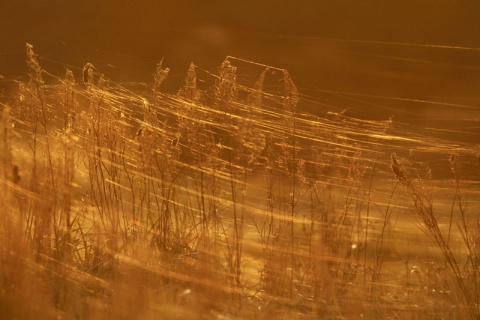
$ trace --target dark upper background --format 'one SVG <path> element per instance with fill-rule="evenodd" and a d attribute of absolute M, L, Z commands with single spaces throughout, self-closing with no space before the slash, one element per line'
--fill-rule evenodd
<path fill-rule="evenodd" d="M 396 1 L 374 0 L 334 0 L 288 1 L 258 0 L 254 1 L 178 0 L 163 1 L 105 0 L 60 1 L 56 0 L 0 0 L 0 74 L 5 79 L 21 75 L 25 72 L 24 49 L 26 41 L 31 43 L 48 69 L 61 75 L 66 66 L 80 68 L 87 62 L 91 62 L 114 81 L 149 82 L 156 63 L 163 57 L 165 65 L 171 69 L 170 87 L 179 86 L 191 60 L 203 69 L 215 71 L 226 56 L 230 55 L 288 69 L 302 92 L 318 103 L 310 106 L 311 110 L 323 114 L 327 109 L 338 110 L 349 108 L 352 115 L 368 117 L 386 117 L 394 114 L 405 122 L 414 117 L 432 117 L 438 120 L 469 118 L 479 120 L 480 90 L 480 1 L 450 0 L 409 0 Z M 409 102 L 395 98 L 424 100 L 463 105 L 473 108 Z M 407 44 L 450 46 L 463 48 L 447 48 L 420 46 Z M 333 94 L 325 91 L 347 92 L 349 94 Z M 370 95 L 388 97 L 388 99 L 368 97 Z M 248 75 L 249 70 L 240 71 Z"/>

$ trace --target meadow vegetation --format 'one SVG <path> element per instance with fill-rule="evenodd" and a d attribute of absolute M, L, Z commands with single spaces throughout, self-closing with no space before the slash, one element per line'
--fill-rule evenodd
<path fill-rule="evenodd" d="M 28 80 L 15 80 L 16 90 L 1 101 L 0 190 L 0 316 L 5 319 L 438 319 L 480 319 L 480 146 L 436 138 L 402 123 L 355 118 L 328 110 L 315 115 L 302 111 L 303 98 L 287 71 L 228 56 L 215 74 L 191 64 L 182 87 L 175 93 L 163 92 L 162 85 L 170 71 L 159 62 L 148 90 L 129 88 L 109 80 L 91 64 L 59 77 L 43 69 L 31 45 L 27 45 Z M 247 77 L 240 78 L 238 70 L 248 70 Z"/>

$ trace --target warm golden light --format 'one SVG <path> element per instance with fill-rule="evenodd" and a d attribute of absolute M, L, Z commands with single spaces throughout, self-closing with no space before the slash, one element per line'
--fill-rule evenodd
<path fill-rule="evenodd" d="M 479 83 L 480 49 L 478 4 L 430 1 L 419 3 L 372 3 L 353 1 L 282 2 L 266 0 L 249 3 L 182 1 L 15 1 L 0 5 L 0 185 L 0 319 L 474 319 L 480 318 L 479 299 L 480 126 Z"/>

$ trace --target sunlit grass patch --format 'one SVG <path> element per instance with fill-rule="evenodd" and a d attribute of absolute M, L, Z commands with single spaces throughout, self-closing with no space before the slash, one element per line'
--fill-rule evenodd
<path fill-rule="evenodd" d="M 135 318 L 291 318 L 355 318 L 385 319 L 478 318 L 478 222 L 480 165 L 477 146 L 428 136 L 425 132 L 388 119 L 380 121 L 350 117 L 347 113 L 324 111 L 315 115 L 304 111 L 302 97 L 288 71 L 228 56 L 215 75 L 190 65 L 184 85 L 175 95 L 161 90 L 170 70 L 158 63 L 150 92 L 138 92 L 113 82 L 88 63 L 79 75 L 67 70 L 64 78 L 55 76 L 42 69 L 31 45 L 27 45 L 28 80 L 19 83 L 8 103 L 2 101 L 1 160 L 1 205 L 0 313 L 11 318 L 70 318 L 74 319 Z M 247 66 L 258 71 L 258 79 L 250 85 L 237 81 L 237 69 Z M 204 77 L 201 88 L 197 79 Z"/>

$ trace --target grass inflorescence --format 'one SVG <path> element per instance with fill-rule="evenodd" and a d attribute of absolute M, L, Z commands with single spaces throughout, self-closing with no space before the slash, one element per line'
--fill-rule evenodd
<path fill-rule="evenodd" d="M 16 81 L 18 89 L 2 101 L 0 179 L 0 313 L 3 318 L 122 319 L 269 319 L 451 319 L 480 318 L 479 300 L 480 224 L 476 213 L 480 207 L 478 146 L 435 138 L 391 120 L 380 121 L 349 117 L 347 112 L 324 112 L 322 116 L 304 112 L 304 100 L 288 71 L 228 56 L 215 75 L 190 64 L 184 84 L 175 95 L 161 89 L 171 70 L 158 63 L 150 90 L 136 90 L 113 82 L 88 62 L 77 75 L 68 69 L 62 78 L 43 70 L 31 45 L 27 45 L 28 80 Z M 243 66 L 259 75 L 253 82 L 238 72 Z M 449 179 L 435 179 L 440 169 L 448 172 Z"/>

